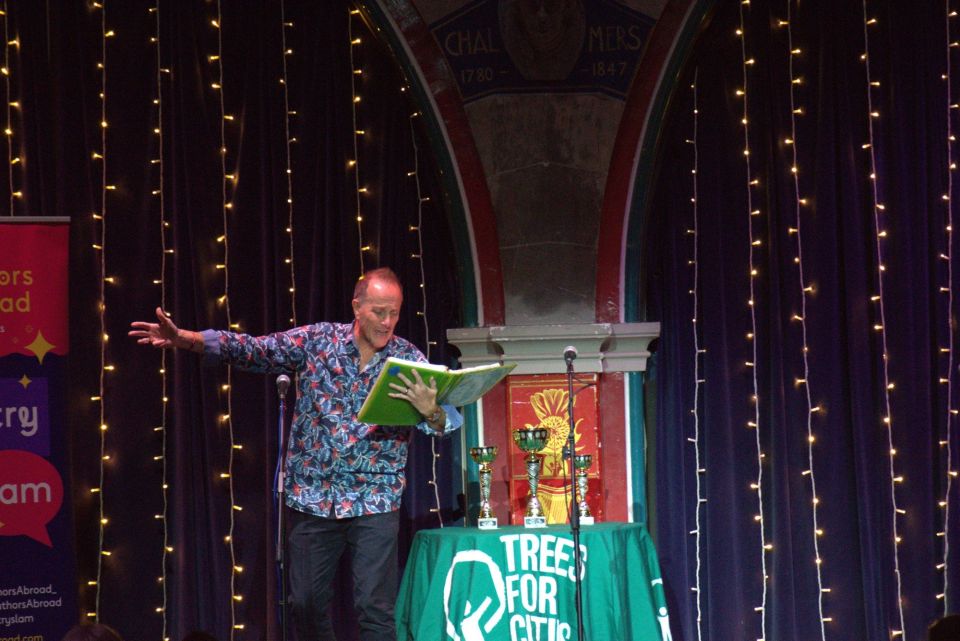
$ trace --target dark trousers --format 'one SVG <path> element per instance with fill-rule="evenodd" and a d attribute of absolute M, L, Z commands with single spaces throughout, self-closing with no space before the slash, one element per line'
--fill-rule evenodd
<path fill-rule="evenodd" d="M 358 613 L 361 641 L 392 641 L 396 639 L 394 613 L 398 582 L 397 544 L 399 521 L 399 511 L 344 519 L 323 518 L 288 509 L 289 521 L 289 570 L 291 615 L 298 641 L 336 641 L 328 611 L 333 589 L 331 584 L 343 552 L 348 548 L 352 558 L 352 573 L 354 588 L 354 604 Z"/>

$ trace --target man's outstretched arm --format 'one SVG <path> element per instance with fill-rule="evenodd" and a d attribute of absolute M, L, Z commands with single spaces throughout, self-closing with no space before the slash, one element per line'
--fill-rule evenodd
<path fill-rule="evenodd" d="M 204 343 L 202 335 L 198 332 L 178 328 L 160 307 L 156 308 L 157 323 L 137 321 L 131 323 L 131 329 L 128 333 L 129 336 L 137 339 L 138 344 L 147 345 L 163 349 L 174 348 L 183 349 L 197 353 L 204 353 Z"/>

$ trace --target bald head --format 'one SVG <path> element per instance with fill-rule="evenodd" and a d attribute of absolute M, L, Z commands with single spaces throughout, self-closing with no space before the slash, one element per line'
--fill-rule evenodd
<path fill-rule="evenodd" d="M 393 332 L 398 320 L 403 297 L 401 286 L 395 274 L 386 267 L 366 273 L 357 284 L 352 306 L 355 315 L 354 332 L 355 341 L 360 350 L 363 364 L 375 352 L 383 349 L 393 336 Z"/>
<path fill-rule="evenodd" d="M 388 267 L 380 267 L 366 272 L 358 279 L 354 290 L 353 299 L 362 302 L 366 295 L 369 286 L 372 281 L 377 281 L 385 284 L 389 284 L 393 285 L 402 292 L 402 286 L 399 279 L 393 270 Z"/>

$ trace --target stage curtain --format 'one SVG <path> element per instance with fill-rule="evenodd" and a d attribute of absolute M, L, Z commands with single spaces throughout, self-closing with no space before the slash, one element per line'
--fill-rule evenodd
<path fill-rule="evenodd" d="M 416 168 L 423 192 L 423 258 L 432 361 L 450 364 L 443 331 L 462 324 L 453 244 L 425 131 L 391 52 L 343 2 L 160 2 L 158 34 L 154 2 L 104 3 L 9 3 L 9 34 L 20 42 L 10 49 L 10 98 L 21 103 L 14 111 L 12 147 L 23 163 L 14 168 L 15 214 L 72 216 L 70 443 L 78 536 L 76 554 L 80 569 L 81 619 L 94 610 L 99 512 L 92 489 L 99 484 L 100 422 L 98 405 L 100 348 L 99 283 L 101 257 L 108 277 L 105 299 L 107 373 L 103 400 L 107 432 L 103 495 L 107 519 L 99 617 L 131 639 L 162 638 L 162 537 L 161 442 L 162 398 L 159 352 L 137 346 L 125 336 L 130 321 L 149 319 L 161 301 L 182 328 L 225 328 L 224 277 L 228 276 L 231 321 L 254 335 L 291 327 L 285 111 L 289 110 L 297 323 L 353 320 L 349 302 L 360 267 L 361 228 L 365 267 L 392 266 L 405 283 L 405 312 L 396 332 L 427 350 L 417 234 Z M 226 412 L 225 369 L 203 369 L 195 355 L 177 353 L 168 357 L 167 474 L 168 483 L 167 636 L 174 639 L 199 628 L 223 638 L 281 638 L 274 617 L 278 597 L 275 580 L 272 481 L 277 449 L 277 396 L 272 377 L 233 373 L 231 418 L 237 443 L 232 478 L 236 502 L 233 560 L 225 541 L 232 509 L 225 478 L 231 446 L 221 415 Z M 401 558 L 416 528 L 439 526 L 432 484 L 433 453 L 428 437 L 416 437 L 412 447 L 401 527 Z M 438 445 L 439 496 L 447 523 L 457 520 L 458 435 Z M 342 578 L 333 608 L 342 639 L 353 638 L 354 617 L 349 579 Z M 231 631 L 231 566 L 245 568 L 236 578 L 236 622 L 245 629 Z M 364 130 L 355 152 L 351 80 L 359 93 L 357 128 Z M 347 161 L 358 159 L 362 222 L 358 227 L 356 185 Z M 283 98 L 283 20 L 286 27 L 288 108 Z M 235 176 L 225 187 L 230 208 L 224 215 L 220 129 L 226 173 Z M 167 237 L 166 272 L 161 274 L 161 232 Z M 1 180 L 0 203 L 9 201 L 10 181 Z M 162 71 L 158 75 L 155 36 L 159 36 Z M 349 44 L 350 20 L 361 45 Z M 104 216 L 106 243 L 94 214 Z M 161 189 L 166 228 L 161 227 Z M 414 139 L 420 162 L 414 167 Z"/>
<path fill-rule="evenodd" d="M 945 541 L 958 550 L 958 485 L 953 479 L 947 535 L 943 537 L 948 473 L 947 425 L 950 421 L 954 470 L 958 448 L 956 416 L 957 354 L 948 352 L 957 299 L 940 290 L 957 284 L 956 242 L 949 243 L 948 174 L 948 113 L 956 129 L 956 76 L 947 84 L 947 16 L 937 3 L 867 2 L 790 2 L 794 74 L 790 74 L 786 2 L 717 3 L 684 65 L 659 135 L 658 168 L 647 210 L 644 264 L 651 319 L 663 323 L 657 359 L 657 541 L 676 639 L 829 639 L 833 641 L 923 639 L 929 621 L 960 605 L 960 565 L 954 552 L 943 570 Z M 871 94 L 876 117 L 868 115 L 863 6 L 869 19 Z M 749 142 L 743 136 L 744 67 L 738 30 L 743 9 L 745 28 L 747 113 Z M 821 580 L 816 572 L 811 468 L 816 484 Z M 804 281 L 799 281 L 795 207 L 799 194 Z M 805 318 L 809 371 L 803 369 L 804 326 L 799 320 L 803 287 L 809 287 Z M 811 390 L 813 447 L 809 454 L 805 384 Z M 875 160 L 880 226 L 875 225 L 871 155 Z M 750 290 L 751 209 L 756 277 Z M 884 266 L 881 316 L 878 279 L 879 245 Z M 885 423 L 888 390 L 894 458 Z M 799 192 L 790 172 L 795 148 Z M 749 207 L 748 180 L 758 180 Z M 884 362 L 894 389 L 885 390 Z M 944 573 L 952 587 L 943 602 Z M 704 353 L 695 354 L 694 332 Z M 694 130 L 694 81 L 698 127 Z"/>

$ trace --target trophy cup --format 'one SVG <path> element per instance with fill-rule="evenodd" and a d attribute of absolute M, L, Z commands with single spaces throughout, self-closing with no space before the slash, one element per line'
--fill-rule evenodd
<path fill-rule="evenodd" d="M 479 463 L 480 505 L 478 524 L 478 529 L 496 529 L 499 521 L 493 515 L 490 503 L 491 480 L 492 472 L 490 465 L 496 457 L 498 450 L 497 446 L 470 447 L 470 455 L 474 462 Z"/>
<path fill-rule="evenodd" d="M 546 527 L 546 519 L 537 495 L 540 470 L 542 456 L 536 453 L 545 448 L 550 432 L 544 428 L 521 428 L 513 431 L 514 441 L 521 450 L 527 453 L 525 460 L 530 491 L 524 519 L 524 526 L 530 528 L 537 528 Z"/>
<path fill-rule="evenodd" d="M 592 463 L 592 456 L 588 454 L 574 455 L 574 462 L 578 501 L 577 506 L 580 525 L 594 525 L 594 518 L 591 514 L 586 499 L 586 495 L 588 487 L 588 475 L 587 471 Z"/>

